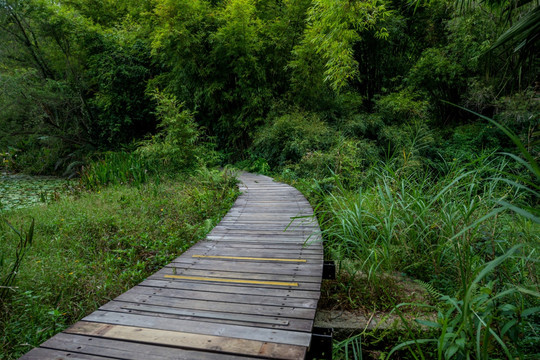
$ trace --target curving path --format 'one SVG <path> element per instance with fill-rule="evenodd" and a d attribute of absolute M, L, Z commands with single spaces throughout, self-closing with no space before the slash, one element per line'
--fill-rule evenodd
<path fill-rule="evenodd" d="M 244 173 L 240 177 L 242 194 L 228 213 L 209 235 L 161 270 L 77 323 L 26 354 L 20 359 L 214 359 L 218 360 L 260 358 L 283 359 L 304 359 L 311 340 L 311 333 L 320 291 L 323 263 L 323 253 L 318 224 L 314 218 L 293 218 L 313 215 L 312 208 L 300 192 L 290 186 L 275 182 L 269 177 Z"/>

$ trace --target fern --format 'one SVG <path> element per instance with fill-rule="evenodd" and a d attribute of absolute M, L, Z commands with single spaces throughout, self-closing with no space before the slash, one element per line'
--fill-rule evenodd
<path fill-rule="evenodd" d="M 441 293 L 432 285 L 423 281 L 416 279 L 413 281 L 418 284 L 432 297 L 438 299 L 442 298 L 444 295 Z"/>

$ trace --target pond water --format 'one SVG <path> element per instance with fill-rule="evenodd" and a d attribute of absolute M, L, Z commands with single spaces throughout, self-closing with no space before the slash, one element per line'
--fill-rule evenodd
<path fill-rule="evenodd" d="M 36 176 L 32 176 L 17 174 L 0 173 L 0 211 L 10 210 L 34 205 L 38 203 L 44 203 L 53 200 L 61 194 L 66 192 L 66 180 L 54 177 Z"/>

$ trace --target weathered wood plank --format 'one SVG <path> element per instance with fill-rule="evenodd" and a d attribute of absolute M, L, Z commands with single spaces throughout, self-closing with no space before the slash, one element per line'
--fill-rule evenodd
<path fill-rule="evenodd" d="M 320 292 L 318 290 L 303 290 L 295 288 L 273 288 L 270 293 L 267 288 L 242 285 L 236 285 L 202 282 L 174 281 L 160 277 L 155 279 L 149 278 L 141 283 L 140 286 L 147 286 L 163 288 L 189 290 L 204 292 L 223 293 L 234 294 L 266 296 L 270 298 L 275 297 L 290 297 L 306 299 L 313 299 L 318 300 L 320 296 Z"/>
<path fill-rule="evenodd" d="M 308 245 L 312 243 L 322 242 L 320 235 L 310 233 L 294 236 L 291 234 L 257 234 L 255 233 L 241 234 L 229 232 L 227 233 L 221 233 L 211 234 L 207 236 L 208 240 L 240 242 L 238 241 L 247 242 L 254 242 L 269 243 L 279 243 L 287 243 L 304 244 Z"/>
<path fill-rule="evenodd" d="M 119 325 L 144 328 L 158 330 L 165 330 L 175 332 L 227 337 L 241 339 L 302 346 L 309 346 L 311 334 L 303 332 L 297 332 L 284 330 L 270 329 L 224 324 L 208 323 L 189 320 L 173 319 L 123 313 L 104 311 L 99 310 L 84 318 L 83 321 L 100 323 L 114 325 Z"/>
<path fill-rule="evenodd" d="M 309 244 L 305 245 L 302 243 L 282 243 L 278 242 L 264 243 L 248 243 L 240 241 L 234 242 L 231 241 L 225 244 L 218 241 L 209 240 L 205 240 L 197 243 L 197 251 L 200 247 L 221 249 L 228 250 L 235 247 L 235 251 L 239 251 L 253 249 L 278 249 L 275 251 L 289 251 L 290 249 L 311 250 L 315 251 L 318 253 L 322 253 L 322 243 L 320 242 L 313 244 Z M 190 251 L 196 251 L 196 248 L 191 248 L 194 250 L 187 250 Z"/>
<path fill-rule="evenodd" d="M 195 248 L 187 252 L 181 257 L 177 259 L 179 261 L 180 259 L 189 258 L 200 256 L 221 256 L 238 257 L 235 259 L 229 259 L 235 261 L 262 262 L 266 261 L 276 265 L 280 264 L 280 260 L 271 260 L 274 259 L 291 259 L 292 262 L 295 259 L 302 260 L 319 259 L 323 252 L 318 249 L 299 248 L 293 249 L 286 249 L 272 248 L 268 249 L 263 247 L 261 248 L 255 248 L 251 247 L 246 249 L 238 248 L 230 248 L 223 246 L 215 248 L 205 248 L 201 247 Z M 241 257 L 245 257 L 247 259 L 241 259 Z M 287 261 L 281 261 L 282 263 Z M 303 265 L 309 265 L 307 263 Z"/>
<path fill-rule="evenodd" d="M 183 349 L 177 347 L 159 346 L 128 341 L 110 339 L 91 336 L 65 333 L 61 333 L 42 344 L 43 347 L 68 352 L 75 352 L 88 355 L 98 359 L 97 356 L 108 357 L 112 357 L 116 359 L 149 360 L 231 360 L 250 359 L 243 356 L 238 356 L 219 353 L 207 352 Z M 71 359 L 71 356 L 66 359 Z"/>
<path fill-rule="evenodd" d="M 149 277 L 148 279 L 166 279 L 178 282 L 213 283 L 211 284 L 220 283 L 234 284 L 249 287 L 256 287 L 269 289 L 288 288 L 292 288 L 302 290 L 311 290 L 318 291 L 320 288 L 320 283 L 316 282 L 298 282 L 293 279 L 289 281 L 285 280 L 264 279 L 233 278 L 225 276 L 212 276 L 196 275 L 192 273 L 185 274 L 173 274 L 171 270 L 170 273 L 162 273 L 166 270 L 161 270 L 157 273 Z M 268 289 L 266 293 L 270 292 Z"/>
<path fill-rule="evenodd" d="M 203 311 L 230 312 L 228 313 L 249 314 L 268 316 L 307 319 L 313 319 L 315 314 L 315 308 L 299 308 L 283 306 L 275 306 L 255 304 L 247 304 L 231 303 L 220 301 L 198 300 L 166 297 L 155 295 L 124 293 L 116 298 L 115 301 L 119 301 L 144 304 L 149 304 L 159 306 L 168 306 L 172 308 L 187 309 Z"/>
<path fill-rule="evenodd" d="M 181 275 L 203 277 L 207 277 L 215 279 L 248 280 L 260 280 L 265 281 L 311 283 L 321 283 L 321 276 L 293 275 L 286 275 L 250 272 L 246 271 L 230 271 L 226 269 L 218 270 L 200 270 L 195 268 L 191 268 L 180 265 L 175 267 L 173 263 L 171 267 L 167 266 L 155 273 L 154 275 Z"/>
<path fill-rule="evenodd" d="M 322 270 L 323 264 L 313 264 L 313 265 L 298 263 L 286 264 L 271 262 L 262 262 L 258 261 L 252 262 L 246 261 L 224 260 L 201 260 L 191 259 L 178 259 L 166 266 L 168 267 L 177 269 L 184 268 L 191 268 L 199 270 L 210 271 L 226 270 L 227 271 L 247 271 L 257 273 L 287 275 L 302 275 L 309 276 L 318 273 Z"/>
<path fill-rule="evenodd" d="M 212 323 L 217 323 L 246 326 L 309 332 L 313 325 L 313 319 L 303 319 L 280 316 L 273 316 L 235 312 L 220 312 L 218 308 L 217 311 L 178 308 L 165 305 L 144 304 L 119 301 L 112 301 L 100 307 L 100 310 L 162 317 L 167 318 L 200 321 Z"/>
<path fill-rule="evenodd" d="M 229 302 L 227 303 L 250 304 L 277 306 L 284 306 L 296 308 L 317 308 L 317 301 L 313 299 L 297 298 L 288 296 L 276 297 L 270 297 L 266 295 L 241 294 L 233 293 L 214 292 L 167 288 L 142 286 L 136 286 L 125 293 L 136 294 L 157 295 L 165 297 L 199 300 Z"/>
<path fill-rule="evenodd" d="M 319 266 L 308 268 L 300 266 L 298 267 L 289 267 L 283 266 L 273 269 L 267 264 L 262 264 L 258 269 L 257 264 L 243 263 L 247 266 L 240 266 L 243 264 L 231 262 L 229 265 L 225 262 L 217 264 L 213 263 L 202 263 L 198 262 L 192 263 L 185 263 L 175 262 L 168 265 L 166 268 L 170 268 L 173 274 L 182 275 L 182 271 L 193 270 L 209 273 L 218 271 L 239 272 L 247 272 L 261 276 L 267 276 L 270 281 L 285 281 L 296 282 L 300 281 L 297 277 L 290 280 L 279 280 L 272 276 L 274 275 L 294 277 L 297 276 L 304 276 L 308 277 L 312 274 L 319 271 L 322 266 Z M 314 278 L 318 281 L 320 281 L 320 278 Z"/>
<path fill-rule="evenodd" d="M 22 356 L 19 360 L 85 360 L 94 359 L 98 360 L 113 359 L 118 359 L 118 358 L 99 356 L 95 355 L 83 354 L 78 353 L 53 349 L 41 348 L 35 348 L 28 353 Z"/>
<path fill-rule="evenodd" d="M 261 341 L 253 341 L 240 338 L 231 338 L 224 336 L 216 336 L 190 333 L 188 332 L 151 329 L 145 327 L 118 325 L 110 325 L 81 321 L 65 331 L 66 333 L 95 336 L 107 338 L 134 341 L 142 343 L 164 345 L 182 348 L 206 350 L 217 352 L 229 353 L 252 356 L 259 355 L 269 358 L 280 359 L 299 359 L 306 350 L 301 346 L 289 346 L 278 343 L 272 343 Z"/>

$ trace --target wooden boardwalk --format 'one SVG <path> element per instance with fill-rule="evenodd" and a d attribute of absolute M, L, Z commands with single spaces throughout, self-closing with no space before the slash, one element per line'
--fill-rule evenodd
<path fill-rule="evenodd" d="M 229 212 L 208 236 L 164 268 L 69 328 L 45 342 L 25 355 L 21 359 L 218 359 L 222 360 L 260 358 L 283 359 L 304 359 L 311 340 L 311 333 L 319 295 L 323 266 L 323 254 L 318 225 L 312 218 L 295 219 L 291 224 L 291 218 L 313 214 L 312 208 L 300 192 L 290 186 L 275 182 L 269 177 L 250 174 L 240 174 L 243 193 Z"/>

